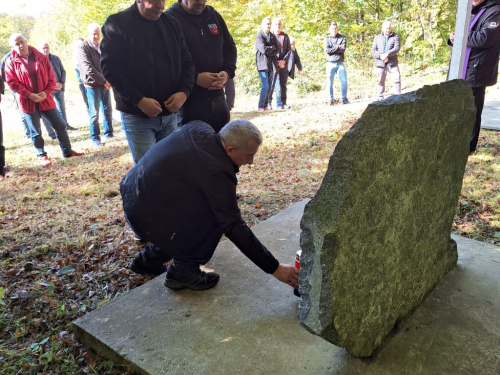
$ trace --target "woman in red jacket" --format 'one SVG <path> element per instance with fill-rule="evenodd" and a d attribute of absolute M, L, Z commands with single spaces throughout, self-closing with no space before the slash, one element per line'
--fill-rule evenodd
<path fill-rule="evenodd" d="M 19 95 L 19 102 L 31 132 L 31 138 L 42 166 L 49 166 L 53 163 L 44 150 L 44 141 L 41 135 L 40 120 L 42 116 L 46 117 L 55 129 L 58 141 L 64 157 L 80 156 L 84 154 L 72 150 L 69 138 L 65 128 L 65 123 L 57 109 L 51 94 L 55 87 L 56 83 L 52 69 L 48 60 L 45 56 L 34 48 L 28 45 L 25 37 L 18 33 L 10 35 L 9 44 L 12 50 L 12 54 L 5 64 L 5 71 L 6 81 L 11 89 Z"/>

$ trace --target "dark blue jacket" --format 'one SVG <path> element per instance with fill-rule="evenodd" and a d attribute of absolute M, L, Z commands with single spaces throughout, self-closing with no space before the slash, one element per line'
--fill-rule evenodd
<path fill-rule="evenodd" d="M 61 83 L 63 86 L 62 91 L 64 91 L 64 89 L 66 78 L 66 72 L 59 57 L 55 55 L 49 53 L 49 61 L 52 67 L 54 73 L 55 79 L 57 83 Z"/>
<path fill-rule="evenodd" d="M 218 136 L 210 125 L 200 121 L 193 121 L 181 127 L 166 138 L 157 143 L 143 156 L 139 162 L 123 179 L 120 185 L 124 211 L 128 221 L 135 231 L 160 247 L 174 238 L 175 233 L 193 230 L 192 238 L 196 238 L 197 233 L 190 224 L 200 213 L 211 209 L 218 224 L 226 236 L 252 261 L 265 272 L 272 273 L 278 268 L 279 263 L 269 251 L 263 246 L 243 220 L 237 204 L 236 192 L 238 167 L 230 160 Z M 207 226 L 212 227 L 213 223 L 206 222 Z"/>
<path fill-rule="evenodd" d="M 163 87 L 157 87 L 158 80 L 154 73 L 154 56 L 155 48 L 152 44 L 153 40 L 149 34 L 149 27 L 150 21 L 141 16 L 134 2 L 132 6 L 118 13 L 109 16 L 102 28 L 103 39 L 100 45 L 101 53 L 101 66 L 104 77 L 110 83 L 114 90 L 117 110 L 131 114 L 147 117 L 136 105 L 144 97 L 153 98 L 160 102 L 164 111 L 161 115 L 167 115 L 168 111 L 164 107 L 163 102 L 169 97 L 155 98 L 155 93 L 161 91 Z M 168 88 L 169 92 L 185 92 L 189 98 L 195 81 L 195 65 L 187 46 L 178 21 L 163 13 L 155 24 L 161 29 L 170 61 L 170 66 L 166 74 L 171 74 L 172 87 Z"/>
<path fill-rule="evenodd" d="M 235 74 L 237 58 L 237 48 L 224 20 L 220 14 L 211 6 L 207 6 L 201 14 L 197 16 L 187 13 L 179 3 L 175 3 L 164 13 L 178 20 L 196 67 L 195 72 L 195 77 L 200 73 L 205 72 L 218 73 L 222 71 L 226 71 L 230 79 L 234 78 Z M 209 90 L 200 86 L 194 85 L 193 94 L 209 95 Z"/>

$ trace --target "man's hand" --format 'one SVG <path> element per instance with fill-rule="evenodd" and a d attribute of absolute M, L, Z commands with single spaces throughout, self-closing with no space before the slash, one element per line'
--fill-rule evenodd
<path fill-rule="evenodd" d="M 33 102 L 38 103 L 44 100 L 37 94 L 33 93 L 31 93 L 28 97 L 28 99 L 32 100 Z"/>
<path fill-rule="evenodd" d="M 63 86 L 64 85 L 60 83 L 56 83 L 55 88 L 55 90 L 62 90 Z"/>
<path fill-rule="evenodd" d="M 46 99 L 47 98 L 47 94 L 43 91 L 37 94 L 41 99 L 42 101 Z"/>
<path fill-rule="evenodd" d="M 298 284 L 299 270 L 292 265 L 280 263 L 277 269 L 273 274 L 278 280 L 283 282 L 289 285 L 294 288 L 298 288 Z"/>
<path fill-rule="evenodd" d="M 219 90 L 224 88 L 229 78 L 229 76 L 227 72 L 226 71 L 222 71 L 218 73 L 218 80 L 212 84 L 212 86 L 207 89 L 211 90 Z"/>
<path fill-rule="evenodd" d="M 215 73 L 203 72 L 204 73 L 199 73 L 196 80 L 196 84 L 204 88 L 210 88 L 216 82 L 220 80 L 219 74 Z"/>
<path fill-rule="evenodd" d="M 144 97 L 137 103 L 137 107 L 143 111 L 148 117 L 155 117 L 163 111 L 159 102 L 152 98 L 148 98 Z"/>
<path fill-rule="evenodd" d="M 284 68 L 285 66 L 286 61 L 284 60 L 280 60 L 278 61 L 278 65 L 280 68 Z"/>
<path fill-rule="evenodd" d="M 104 87 L 106 90 L 110 90 L 111 88 L 111 84 L 110 86 L 109 82 L 106 82 L 104 85 Z"/>
<path fill-rule="evenodd" d="M 299 72 L 302 76 L 304 74 L 303 70 L 299 70 Z"/>
<path fill-rule="evenodd" d="M 187 99 L 187 95 L 183 92 L 177 92 L 170 96 L 164 103 L 165 107 L 172 113 L 175 113 L 180 109 Z"/>
<path fill-rule="evenodd" d="M 455 32 L 452 32 L 450 35 L 449 40 L 450 38 L 451 43 L 454 43 Z"/>

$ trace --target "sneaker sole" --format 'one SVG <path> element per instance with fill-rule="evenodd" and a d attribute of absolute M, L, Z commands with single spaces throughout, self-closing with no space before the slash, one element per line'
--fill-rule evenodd
<path fill-rule="evenodd" d="M 220 277 L 216 278 L 212 283 L 203 285 L 191 285 L 180 282 L 170 279 L 166 279 L 164 282 L 164 286 L 168 287 L 169 289 L 176 290 L 188 289 L 193 290 L 206 290 L 216 286 L 220 279 Z"/>

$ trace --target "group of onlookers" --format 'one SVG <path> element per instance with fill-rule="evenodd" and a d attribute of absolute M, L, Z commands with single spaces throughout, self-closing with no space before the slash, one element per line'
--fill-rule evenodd
<path fill-rule="evenodd" d="M 165 13 L 163 1 L 149 0 L 136 0 L 130 8 L 109 17 L 102 28 L 103 38 L 101 43 L 101 26 L 95 23 L 88 25 L 88 39 L 77 39 L 74 62 L 78 83 L 89 115 L 90 137 L 96 147 L 102 147 L 99 124 L 99 109 L 103 115 L 104 138 L 113 138 L 112 111 L 110 89 L 113 88 L 117 108 L 121 113 L 123 127 L 135 164 L 153 144 L 166 137 L 178 127 L 194 120 L 202 120 L 218 131 L 230 120 L 230 109 L 234 104 L 234 79 L 238 49 L 221 15 L 203 1 L 179 0 Z M 31 139 L 42 166 L 49 166 L 52 162 L 45 151 L 40 122 L 43 121 L 49 137 L 58 140 L 64 157 L 79 156 L 83 154 L 72 150 L 67 131 L 78 130 L 68 124 L 66 113 L 65 95 L 66 72 L 59 58 L 50 52 L 50 44 L 42 43 L 40 50 L 28 45 L 25 37 L 16 33 L 9 38 L 10 51 L 1 61 L 2 77 L 11 89 L 19 109 L 26 136 Z M 257 70 L 262 83 L 257 110 L 264 111 L 272 109 L 273 92 L 276 92 L 276 109 L 290 109 L 287 100 L 287 77 L 294 78 L 295 66 L 302 75 L 303 70 L 294 39 L 283 33 L 283 19 L 265 17 L 255 41 Z M 496 78 L 500 32 L 497 27 L 499 0 L 474 0 L 468 42 L 473 62 L 464 69 L 464 77 L 473 89 L 477 110 L 477 118 L 470 152 L 475 151 L 479 132 L 485 87 L 496 82 Z M 378 99 L 384 99 L 386 74 L 391 74 L 395 95 L 401 92 L 400 72 L 398 67 L 399 35 L 393 32 L 390 21 L 384 21 L 380 34 L 375 36 L 371 49 L 378 78 L 377 87 Z M 348 104 L 348 87 L 344 56 L 347 46 L 346 37 L 340 33 L 337 22 L 331 22 L 324 44 L 328 104 L 335 105 L 333 83 L 338 71 L 341 88 L 341 103 Z M 0 180 L 5 176 L 4 147 L 0 144 Z M 453 33 L 448 43 L 453 43 Z"/>

